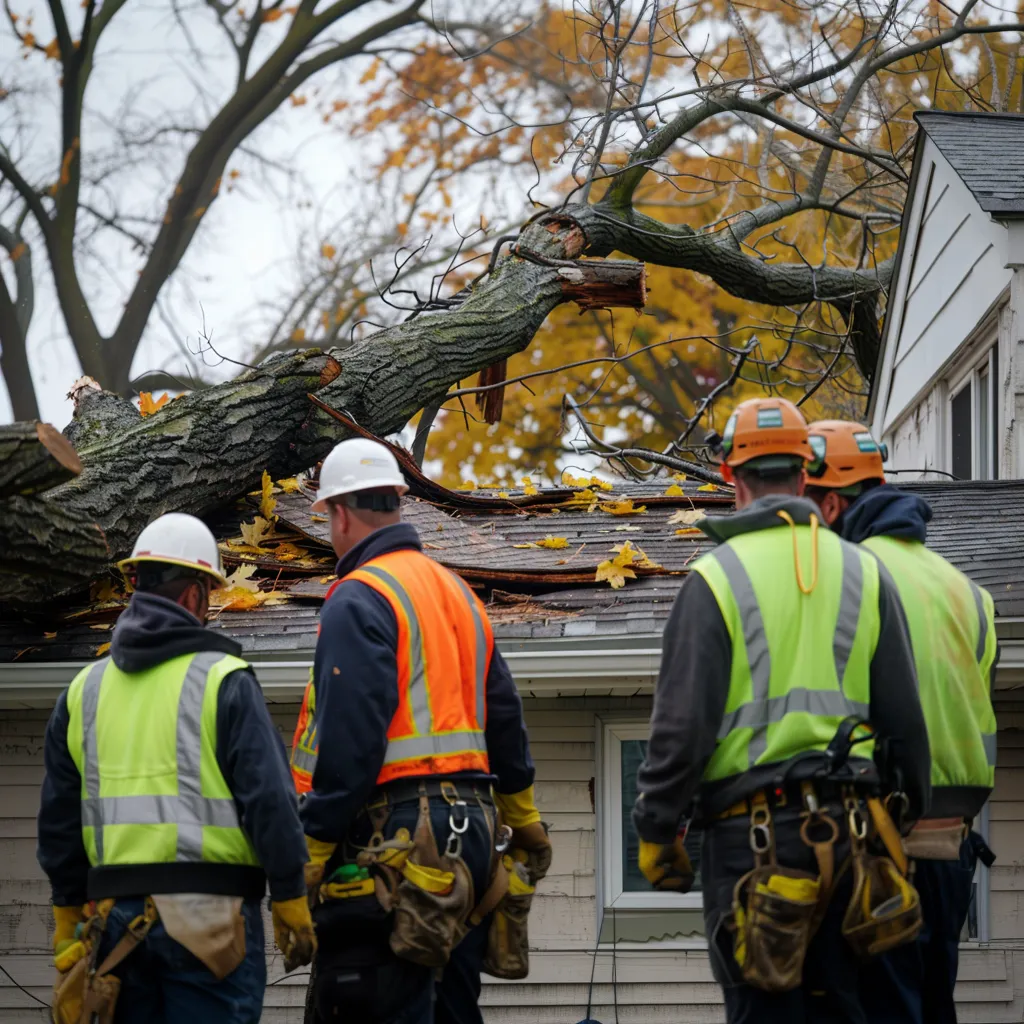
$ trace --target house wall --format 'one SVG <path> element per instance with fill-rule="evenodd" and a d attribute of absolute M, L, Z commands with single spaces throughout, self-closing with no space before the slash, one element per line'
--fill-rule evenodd
<path fill-rule="evenodd" d="M 917 423 L 934 415 L 933 398 L 929 395 L 940 375 L 960 347 L 999 304 L 1014 275 L 1009 263 L 1007 229 L 981 210 L 972 195 L 928 137 L 924 136 L 917 186 L 905 218 L 904 252 L 887 313 L 886 353 L 877 384 L 872 423 L 875 435 L 891 439 L 893 447 L 912 460 L 928 459 L 919 465 L 944 465 L 946 456 L 934 447 L 943 442 L 941 434 L 918 432 Z"/>
<path fill-rule="evenodd" d="M 565 1024 L 585 1017 L 597 924 L 595 842 L 595 813 L 591 803 L 590 780 L 596 776 L 595 749 L 598 716 L 646 714 L 650 699 L 608 696 L 525 700 L 526 711 L 537 768 L 537 800 L 551 826 L 556 855 L 550 875 L 540 886 L 531 920 L 532 968 L 528 982 L 485 984 L 482 999 L 487 1024 Z M 31 999 L 47 1000 L 51 981 L 48 887 L 35 861 L 35 818 L 42 775 L 42 740 L 47 711 L 0 711 L 0 965 L 31 993 L 23 995 L 0 973 L 0 1020 L 8 1024 L 47 1021 L 46 1010 Z M 1000 700 L 999 770 L 992 805 L 992 844 L 1000 856 L 992 878 L 992 941 L 987 948 L 971 943 L 962 953 L 958 997 L 962 1022 L 988 1024 L 1021 1020 L 1024 1015 L 1024 787 L 1024 699 Z M 721 997 L 702 951 L 654 945 L 617 951 L 614 964 L 619 1020 L 624 1024 L 700 1024 L 724 1020 Z M 264 1024 L 300 1024 L 305 980 L 289 978 L 267 989 Z M 614 1020 L 611 955 L 606 946 L 597 958 L 591 1013 L 598 1020 Z M 291 732 L 298 705 L 273 705 L 272 711 L 283 736 Z M 280 958 L 267 941 L 271 981 L 281 978 Z"/>

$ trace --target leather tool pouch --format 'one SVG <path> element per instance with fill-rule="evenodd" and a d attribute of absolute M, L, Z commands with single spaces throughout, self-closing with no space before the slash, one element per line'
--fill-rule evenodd
<path fill-rule="evenodd" d="M 952 861 L 959 861 L 961 845 L 969 832 L 962 819 L 927 819 L 918 823 L 904 839 L 903 844 L 907 855 L 914 859 Z"/>
<path fill-rule="evenodd" d="M 439 854 L 433 831 L 428 797 L 421 789 L 419 814 L 411 852 L 401 868 L 401 878 L 396 888 L 386 895 L 394 910 L 394 923 L 389 945 L 396 956 L 427 967 L 440 968 L 446 965 L 454 948 L 464 933 L 464 925 L 474 907 L 474 889 L 471 874 L 461 856 L 453 857 Z"/>
<path fill-rule="evenodd" d="M 528 917 L 535 890 L 528 867 L 507 855 L 502 858 L 502 864 L 498 870 L 506 872 L 508 877 L 507 890 L 495 908 L 490 922 L 486 951 L 482 966 L 484 972 L 498 978 L 513 980 L 525 978 L 529 971 Z"/>
<path fill-rule="evenodd" d="M 889 857 L 871 855 L 866 848 L 867 828 L 855 799 L 847 796 L 846 803 L 849 818 L 853 880 L 853 892 L 843 920 L 842 932 L 857 955 L 865 959 L 881 954 L 915 939 L 923 926 L 919 895 L 907 876 L 903 876 Z"/>

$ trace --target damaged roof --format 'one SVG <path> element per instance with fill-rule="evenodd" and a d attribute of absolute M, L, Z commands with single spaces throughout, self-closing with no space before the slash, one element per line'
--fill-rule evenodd
<path fill-rule="evenodd" d="M 523 490 L 450 492 L 432 485 L 429 496 L 408 496 L 402 515 L 418 529 L 427 553 L 465 578 L 485 600 L 499 641 L 595 637 L 609 640 L 657 634 L 662 629 L 678 588 L 693 561 L 712 544 L 691 525 L 698 516 L 729 514 L 733 504 L 730 490 L 701 490 L 695 482 L 664 479 L 642 484 L 615 483 L 612 492 L 589 487 Z M 236 602 L 216 611 L 210 627 L 238 639 L 247 655 L 282 655 L 313 650 L 319 610 L 334 573 L 326 520 L 310 513 L 309 496 L 300 492 L 274 494 L 274 529 L 254 547 L 238 536 L 240 523 L 259 515 L 259 497 L 209 517 L 230 573 L 241 569 Z M 919 483 L 904 485 L 930 502 L 934 513 L 928 544 L 992 593 L 999 616 L 1024 616 L 1024 481 Z M 102 655 L 125 598 L 108 587 L 95 593 L 93 599 L 39 623 L 0 612 L 0 662 L 79 661 Z M 628 541 L 624 567 L 636 573 L 614 589 L 598 568 L 614 560 Z"/>

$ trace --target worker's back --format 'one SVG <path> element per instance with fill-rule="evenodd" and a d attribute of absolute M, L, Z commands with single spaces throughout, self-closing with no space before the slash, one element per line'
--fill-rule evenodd
<path fill-rule="evenodd" d="M 862 542 L 886 567 L 897 585 L 907 618 L 932 755 L 932 817 L 973 816 L 979 812 L 994 783 L 996 720 L 990 697 L 990 677 L 997 653 L 992 597 L 934 551 L 917 541 L 876 535 Z"/>

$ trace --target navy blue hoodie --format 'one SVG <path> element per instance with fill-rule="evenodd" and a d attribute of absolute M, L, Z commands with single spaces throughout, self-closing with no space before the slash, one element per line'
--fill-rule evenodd
<path fill-rule="evenodd" d="M 305 894 L 303 868 L 308 857 L 284 746 L 273 725 L 254 674 L 240 669 L 222 680 L 217 705 L 217 762 L 238 807 L 239 818 L 267 875 L 272 900 L 288 900 Z M 44 756 L 46 771 L 38 820 L 38 860 L 51 882 L 54 905 L 68 906 L 85 903 L 90 866 L 81 834 L 81 777 L 67 747 L 68 714 L 66 690 L 59 698 L 46 729 Z M 116 624 L 110 654 L 117 668 L 130 673 L 144 671 L 179 655 L 209 651 L 239 656 L 242 647 L 233 640 L 207 629 L 196 617 L 174 602 L 154 594 L 136 593 Z"/>
<path fill-rule="evenodd" d="M 341 842 L 373 791 L 385 756 L 388 728 L 398 706 L 398 628 L 391 606 L 383 596 L 356 579 L 340 584 L 323 607 L 314 666 L 318 753 L 312 789 L 302 800 L 300 813 L 307 834 L 324 842 Z M 489 760 L 499 793 L 518 793 L 534 783 L 534 772 L 520 698 L 506 663 L 495 648 L 486 682 L 487 716 L 485 734 Z M 396 550 L 423 550 L 414 526 L 402 523 L 380 528 L 354 547 L 337 565 L 337 575 L 341 578 L 372 559 Z"/>
<path fill-rule="evenodd" d="M 920 496 L 902 491 L 886 483 L 865 491 L 850 505 L 833 528 L 846 540 L 858 544 L 871 537 L 884 536 L 926 543 L 927 523 L 932 519 L 932 508 Z"/>

